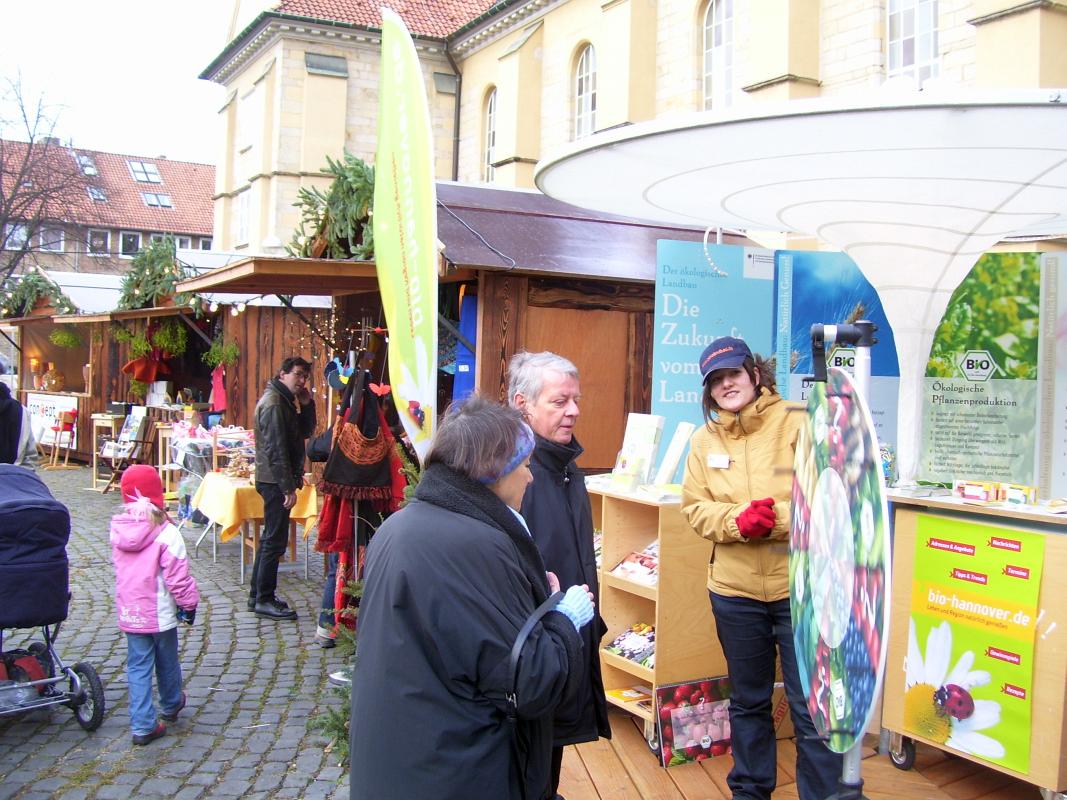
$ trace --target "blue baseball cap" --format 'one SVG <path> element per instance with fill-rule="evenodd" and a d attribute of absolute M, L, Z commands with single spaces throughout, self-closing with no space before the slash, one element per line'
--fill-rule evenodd
<path fill-rule="evenodd" d="M 736 368 L 741 367 L 746 359 L 752 357 L 751 351 L 743 339 L 732 337 L 720 337 L 707 346 L 700 357 L 699 366 L 702 377 L 702 382 L 706 382 L 709 375 L 716 370 Z"/>

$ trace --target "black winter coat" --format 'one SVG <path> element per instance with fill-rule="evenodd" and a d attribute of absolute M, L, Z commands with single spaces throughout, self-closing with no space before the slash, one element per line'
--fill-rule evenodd
<path fill-rule="evenodd" d="M 593 545 L 593 528 L 590 503 L 582 472 L 573 462 L 584 452 L 575 438 L 566 446 L 537 436 L 530 465 L 533 481 L 524 494 L 522 511 L 547 568 L 556 574 L 564 591 L 572 585 L 586 584 L 594 594 L 599 609 L 599 585 Z M 555 718 L 554 744 L 560 746 L 611 737 L 599 657 L 600 642 L 607 629 L 599 613 L 592 623 L 581 628 L 586 662 L 574 704 L 559 707 Z"/>
<path fill-rule="evenodd" d="M 255 465 L 256 469 L 255 478 L 257 482 L 277 484 L 280 490 L 285 493 L 296 492 L 303 484 L 305 449 L 305 441 L 314 431 L 316 424 L 316 414 L 314 401 L 301 405 L 301 413 L 297 413 L 295 396 L 276 378 L 268 382 L 264 393 L 257 403 L 254 413 L 254 427 L 256 447 Z"/>
<path fill-rule="evenodd" d="M 352 683 L 351 794 L 352 800 L 469 800 L 475 798 L 544 800 L 550 781 L 552 717 L 557 704 L 570 698 L 582 663 L 581 640 L 569 619 L 552 610 L 534 628 L 523 648 L 517 689 L 519 752 L 513 751 L 513 729 L 506 719 L 509 657 L 520 628 L 549 593 L 543 564 L 531 538 L 515 515 L 487 488 L 437 463 L 424 469 L 414 500 L 384 522 L 369 544 L 358 624 L 358 655 Z"/>

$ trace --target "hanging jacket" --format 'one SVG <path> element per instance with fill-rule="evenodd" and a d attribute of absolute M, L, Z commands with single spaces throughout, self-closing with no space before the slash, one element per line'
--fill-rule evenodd
<path fill-rule="evenodd" d="M 112 519 L 110 536 L 116 580 L 115 598 L 119 629 L 131 633 L 154 633 L 168 630 L 178 626 L 176 608 L 192 608 L 198 606 L 199 598 L 197 586 L 190 572 L 185 543 L 179 531 L 168 519 L 157 525 L 151 516 L 152 503 L 145 498 L 129 504 Z"/>
<path fill-rule="evenodd" d="M 533 480 L 524 494 L 521 510 L 545 563 L 545 568 L 558 576 L 561 587 L 586 584 L 592 592 L 599 608 L 599 586 L 593 542 L 593 528 L 590 503 L 582 472 L 574 462 L 584 452 L 575 438 L 566 446 L 537 436 L 530 464 Z M 555 746 L 562 746 L 611 736 L 599 656 L 601 639 L 608 629 L 598 613 L 593 622 L 581 629 L 586 663 L 574 704 L 560 706 L 556 715 L 554 732 Z"/>
<path fill-rule="evenodd" d="M 761 395 L 738 413 L 721 411 L 716 419 L 699 428 L 691 439 L 683 484 L 681 511 L 698 534 L 714 543 L 708 570 L 707 587 L 715 593 L 770 602 L 788 598 L 788 541 L 791 517 L 792 469 L 797 437 L 805 415 L 789 410 L 800 407 L 760 388 Z M 766 538 L 745 539 L 737 527 L 737 517 L 753 500 L 774 497 L 775 526 Z M 728 458 L 728 467 L 718 467 L 724 457 Z"/>
<path fill-rule="evenodd" d="M 558 611 L 549 611 L 534 627 L 524 644 L 516 686 L 518 720 L 513 730 L 506 717 L 510 654 L 520 629 L 549 592 L 543 564 L 527 532 L 504 503 L 486 487 L 436 462 L 424 469 L 413 501 L 384 521 L 369 544 L 358 624 L 358 654 L 352 682 L 351 792 L 352 800 L 470 800 L 474 798 L 545 800 L 549 795 L 553 709 L 568 699 L 583 658 L 580 639 L 571 622 Z"/>

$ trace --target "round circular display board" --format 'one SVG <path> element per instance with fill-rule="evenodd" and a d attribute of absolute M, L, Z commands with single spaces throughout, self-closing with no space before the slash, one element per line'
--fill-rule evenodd
<path fill-rule="evenodd" d="M 888 517 L 880 452 L 867 404 L 858 394 L 850 375 L 839 368 L 830 368 L 827 382 L 812 384 L 808 402 L 808 424 L 802 426 L 795 455 L 789 568 L 791 609 L 798 669 L 814 725 L 833 751 L 843 753 L 863 738 L 884 673 L 889 582 Z"/>

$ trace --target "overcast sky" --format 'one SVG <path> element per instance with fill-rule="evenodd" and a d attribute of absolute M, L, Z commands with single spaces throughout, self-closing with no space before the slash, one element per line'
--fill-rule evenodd
<path fill-rule="evenodd" d="M 196 79 L 198 75 L 224 47 L 233 0 L 94 0 L 3 0 L 0 15 L 0 80 L 21 76 L 25 95 L 42 95 L 57 118 L 56 135 L 87 149 L 215 164 L 217 160 L 217 111 L 226 94 L 220 85 Z M 0 118 L 8 118 L 10 109 L 4 108 Z M 17 138 L 10 129 L 2 135 Z"/>

